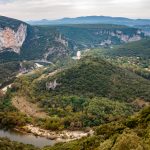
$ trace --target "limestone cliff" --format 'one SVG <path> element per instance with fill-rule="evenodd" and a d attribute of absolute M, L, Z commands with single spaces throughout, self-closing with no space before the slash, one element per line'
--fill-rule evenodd
<path fill-rule="evenodd" d="M 109 31 L 105 30 L 107 31 L 100 31 L 95 33 L 95 35 L 102 35 L 100 36 L 107 35 L 108 37 L 108 39 L 103 41 L 102 41 L 100 45 L 104 45 L 106 44 L 111 45 L 113 42 L 111 39 L 114 37 L 119 39 L 121 41 L 119 42 L 126 43 L 131 42 L 138 41 L 142 39 L 142 32 L 139 30 L 138 30 L 134 33 L 131 35 L 124 33 L 120 30 L 114 31 L 113 32 Z"/>
<path fill-rule="evenodd" d="M 27 34 L 27 25 L 21 23 L 16 32 L 12 29 L 8 27 L 3 28 L 5 29 L 0 28 L 0 52 L 7 51 L 12 51 L 19 54 L 20 53 L 20 49 L 22 46 L 26 38 Z"/>

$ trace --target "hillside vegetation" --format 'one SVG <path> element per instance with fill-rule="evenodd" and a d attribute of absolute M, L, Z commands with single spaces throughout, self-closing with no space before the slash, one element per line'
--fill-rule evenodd
<path fill-rule="evenodd" d="M 58 31 L 62 34 L 67 38 L 72 41 L 84 48 L 101 47 L 101 43 L 102 43 L 107 40 L 106 44 L 104 44 L 105 46 L 110 45 L 115 45 L 119 44 L 124 43 L 119 36 L 124 35 L 131 37 L 135 34 L 137 34 L 138 29 L 125 26 L 108 24 L 79 24 L 75 25 L 72 25 L 56 26 Z M 143 33 L 142 35 L 141 33 L 141 37 L 144 37 Z M 119 35 L 118 33 L 119 31 Z"/>
<path fill-rule="evenodd" d="M 102 60 L 101 58 L 97 58 L 87 57 L 88 58 L 83 58 L 78 64 L 69 69 L 67 69 L 59 73 L 55 76 L 49 78 L 45 80 L 39 82 L 35 87 L 35 92 L 39 93 L 48 92 L 45 86 L 47 81 L 48 82 L 52 81 L 56 78 L 59 85 L 58 85 L 55 90 L 50 90 L 49 93 L 52 97 L 52 95 L 57 95 L 61 94 L 66 95 L 70 94 L 71 95 L 75 95 L 88 97 L 101 96 L 110 98 L 115 99 L 126 100 L 126 101 L 137 98 L 143 97 L 143 98 L 148 100 L 149 96 L 148 92 L 150 87 L 150 82 L 138 76 L 137 75 L 126 70 L 124 70 L 111 64 L 106 61 Z"/>
<path fill-rule="evenodd" d="M 122 56 L 133 57 L 138 57 L 149 58 L 150 60 L 150 39 L 146 39 L 136 42 L 134 42 L 119 46 L 120 47 L 114 47 L 114 49 L 112 49 L 109 51 L 108 51 L 107 55 L 114 56 L 120 56 L 124 57 Z"/>
<path fill-rule="evenodd" d="M 6 150 L 6 148 L 12 150 L 21 150 L 19 149 L 26 150 L 77 150 L 131 150 L 129 149 L 138 150 L 149 150 L 150 148 L 150 107 L 147 107 L 143 109 L 143 110 L 136 114 L 131 116 L 126 119 L 123 119 L 119 121 L 114 121 L 110 123 L 104 124 L 95 128 L 95 132 L 93 136 L 87 137 L 82 138 L 82 139 L 69 142 L 65 143 L 60 143 L 56 144 L 53 146 L 49 147 L 49 146 L 39 149 L 32 146 L 23 144 L 17 142 L 13 142 L 5 138 L 0 138 L 0 146 L 2 150 Z"/>
<path fill-rule="evenodd" d="M 41 150 L 131 150 L 150 150 L 150 84 L 150 39 L 144 39 L 138 42 L 126 43 L 141 39 L 145 37 L 139 29 L 127 27 L 122 25 L 87 24 L 43 26 L 31 26 L 27 24 L 27 36 L 18 54 L 6 48 L 1 47 L 0 58 L 0 86 L 2 88 L 11 83 L 11 88 L 8 88 L 5 94 L 0 89 L 0 129 L 12 129 L 16 128 L 22 131 L 28 131 L 25 127 L 30 126 L 40 130 L 45 129 L 54 132 L 70 130 L 82 130 L 86 132 L 94 130 L 94 135 L 85 137 L 81 139 L 65 143 L 59 143 L 54 146 L 44 148 Z M 11 141 L 5 138 L 0 138 L 0 149 L 4 150 L 9 149 L 20 150 L 33 150 L 38 149 L 30 145 L 26 145 Z M 7 27 L 14 29 L 10 34 L 17 30 L 19 25 L 24 22 L 13 19 L 0 16 L 0 31 Z M 35 63 L 41 60 L 50 64 L 40 68 L 36 68 Z M 86 50 L 82 54 L 80 60 L 72 58 L 80 50 Z M 16 77 L 19 69 L 24 71 Z M 22 34 L 26 35 L 26 29 Z M 35 134 L 39 131 L 31 132 Z M 97 47 L 97 49 L 88 49 Z M 47 134 L 39 134 L 45 136 Z M 142 109 L 139 113 L 136 112 Z M 14 38 L 17 36 L 11 36 Z"/>
<path fill-rule="evenodd" d="M 49 147 L 49 146 L 39 149 L 29 145 L 22 144 L 17 142 L 13 142 L 5 138 L 0 138 L 0 146 L 2 150 L 10 149 L 13 150 L 21 150 L 19 149 L 26 150 L 63 150 L 114 150 L 127 150 L 131 149 L 135 150 L 139 149 L 140 150 L 149 150 L 150 148 L 150 107 L 146 107 L 139 113 L 135 115 L 131 116 L 127 118 L 122 118 L 122 120 L 118 121 L 114 121 L 110 123 L 105 124 L 95 128 L 95 132 L 93 136 L 87 137 L 82 138 L 82 139 L 69 142 L 65 143 L 59 143 L 53 146 Z"/>
<path fill-rule="evenodd" d="M 6 63 L 1 63 L 0 66 L 0 87 L 5 85 L 2 84 L 6 82 L 8 84 L 7 82 L 10 82 L 12 79 L 13 81 L 13 79 L 17 73 L 20 67 L 19 62 L 10 62 Z"/>
<path fill-rule="evenodd" d="M 128 69 L 128 70 L 133 72 L 143 77 L 143 78 L 150 79 L 150 44 L 150 40 L 149 38 L 137 42 L 133 42 L 125 44 L 119 46 L 115 46 L 111 48 L 103 48 L 91 49 L 90 51 L 84 52 L 84 55 L 94 56 L 101 57 L 106 60 L 113 64 L 122 68 Z"/>
<path fill-rule="evenodd" d="M 61 129 L 65 128 L 76 129 L 80 129 L 89 126 L 94 126 L 114 120 L 121 116 L 125 116 L 129 115 L 138 110 L 142 106 L 134 105 L 134 101 L 138 100 L 146 101 L 150 100 L 149 94 L 150 86 L 150 81 L 145 79 L 133 73 L 115 66 L 105 61 L 98 57 L 84 57 L 80 62 L 68 69 L 64 69 L 63 71 L 60 71 L 52 76 L 47 74 L 52 74 L 47 72 L 44 78 L 40 78 L 41 74 L 39 73 L 23 76 L 17 79 L 13 85 L 12 91 L 15 92 L 15 95 L 24 97 L 29 101 L 38 103 L 39 107 L 43 108 L 51 118 L 46 121 L 44 127 L 48 129 Z M 49 88 L 45 85 L 54 84 L 55 80 L 58 85 L 54 88 Z M 55 124 L 50 124 L 51 121 Z"/>
<path fill-rule="evenodd" d="M 67 150 L 116 150 L 131 150 L 129 149 L 138 150 L 149 150 L 150 148 L 150 107 L 146 107 L 148 108 L 143 109 L 139 114 L 129 117 L 123 121 L 115 122 L 110 122 L 112 123 L 102 125 L 97 128 L 94 136 L 85 138 L 75 141 L 67 143 L 62 143 L 54 145 L 56 146 L 50 147 L 45 147 L 44 150 L 62 150 L 60 149 Z"/>
<path fill-rule="evenodd" d="M 1 150 L 40 150 L 40 149 L 35 147 L 31 145 L 24 144 L 12 141 L 8 140 L 10 139 L 4 138 L 0 138 L 0 146 Z"/>
<path fill-rule="evenodd" d="M 0 16 L 0 27 L 4 29 L 5 27 L 9 27 L 15 30 L 16 31 L 18 27 L 21 23 L 24 23 L 24 22 L 21 21 L 13 18 L 9 18 L 4 16 Z M 25 23 L 25 24 L 26 24 L 27 23 Z"/>
<path fill-rule="evenodd" d="M 66 25 L 60 26 L 62 25 L 44 26 L 31 26 L 21 21 L 14 19 L 1 16 L 0 17 L 0 27 L 3 29 L 7 27 L 16 31 L 18 30 L 18 25 L 23 24 L 27 26 L 27 33 L 22 33 L 27 35 L 25 40 L 21 48 L 20 55 L 19 53 L 15 53 L 8 48 L 4 49 L 4 51 L 0 53 L 0 62 L 3 61 L 26 60 L 41 59 L 52 61 L 54 62 L 59 59 L 63 59 L 65 56 L 77 54 L 76 53 L 78 50 L 96 47 L 106 46 L 115 44 L 116 45 L 128 42 L 134 40 L 136 40 L 141 39 L 145 37 L 143 33 L 138 31 L 140 30 L 138 29 L 120 25 L 102 24 L 97 24 L 89 25 L 91 24 L 82 25 L 84 24 L 72 25 Z M 124 37 L 127 37 L 127 40 L 124 39 Z M 137 36 L 138 38 L 135 37 Z"/>

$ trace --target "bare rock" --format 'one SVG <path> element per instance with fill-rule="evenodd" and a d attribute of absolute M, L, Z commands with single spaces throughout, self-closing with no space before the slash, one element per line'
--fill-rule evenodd
<path fill-rule="evenodd" d="M 3 29 L 0 29 L 0 52 L 2 52 L 6 50 L 12 51 L 19 54 L 20 53 L 20 49 L 22 46 L 26 38 L 27 34 L 27 25 L 21 24 L 20 25 L 18 28 L 17 32 L 16 32 L 12 29 L 7 27 Z"/>

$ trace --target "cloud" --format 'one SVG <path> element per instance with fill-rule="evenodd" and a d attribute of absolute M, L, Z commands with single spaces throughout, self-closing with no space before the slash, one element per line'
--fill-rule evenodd
<path fill-rule="evenodd" d="M 135 18 L 150 18 L 150 5 L 149 0 L 0 0 L 0 14 L 3 15 L 19 19 L 27 20 L 34 19 L 34 20 L 46 18 L 49 19 L 55 19 L 65 17 L 87 16 L 92 15 L 98 15 L 117 16 L 121 16 Z"/>
<path fill-rule="evenodd" d="M 0 4 L 5 4 L 10 3 L 16 0 L 0 0 Z"/>

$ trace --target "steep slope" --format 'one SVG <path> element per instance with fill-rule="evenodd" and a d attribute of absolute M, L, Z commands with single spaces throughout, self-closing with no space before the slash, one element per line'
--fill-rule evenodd
<path fill-rule="evenodd" d="M 125 43 L 136 41 L 138 41 L 144 37 L 144 35 L 139 29 L 127 27 L 128 26 L 123 26 L 107 24 L 91 24 L 93 25 L 88 24 L 84 25 L 83 24 L 79 24 L 77 25 L 73 25 L 57 26 L 58 31 L 64 35 L 67 39 L 69 39 L 74 42 L 81 45 L 86 48 L 95 47 L 109 46 L 110 45 Z"/>
<path fill-rule="evenodd" d="M 95 134 L 92 136 L 82 138 L 82 139 L 69 142 L 62 143 L 58 143 L 53 146 L 47 146 L 43 148 L 35 148 L 34 146 L 30 145 L 23 144 L 16 142 L 11 141 L 5 138 L 0 138 L 0 143 L 1 149 L 10 149 L 21 150 L 19 149 L 26 150 L 77 150 L 127 150 L 131 149 L 136 150 L 136 149 L 143 150 L 149 150 L 150 148 L 150 114 L 150 107 L 146 107 L 148 108 L 145 108 L 137 114 L 120 121 L 115 121 L 100 126 L 95 129 Z"/>
<path fill-rule="evenodd" d="M 74 55 L 78 49 L 83 49 L 87 48 L 96 47 L 109 46 L 115 44 L 127 43 L 128 42 L 137 41 L 144 38 L 144 34 L 138 29 L 124 26 L 112 25 L 76 25 L 54 26 L 31 26 L 21 21 L 1 16 L 0 19 L 0 62 L 4 61 L 21 60 L 41 59 L 44 60 L 55 61 L 60 58 L 64 59 L 63 58 L 68 55 Z"/>
<path fill-rule="evenodd" d="M 27 23 L 21 21 L 13 18 L 9 18 L 4 16 L 0 16 L 0 28 L 3 29 L 7 27 L 13 29 L 11 30 L 17 31 L 17 29 L 20 25 L 21 23 L 27 25 Z"/>
<path fill-rule="evenodd" d="M 115 66 L 105 61 L 100 58 L 94 57 L 85 57 L 79 61 L 76 65 L 74 65 L 68 69 L 57 71 L 53 71 L 56 73 L 49 72 L 45 70 L 43 73 L 37 73 L 20 77 L 14 82 L 12 90 L 18 98 L 23 97 L 30 101 L 38 104 L 42 108 L 54 119 L 55 117 L 59 120 L 56 126 L 58 130 L 60 127 L 65 128 L 76 129 L 80 129 L 84 127 L 90 126 L 94 126 L 117 119 L 120 116 L 126 116 L 131 114 L 138 109 L 144 106 L 149 104 L 150 96 L 149 97 L 150 85 L 150 81 L 143 78 L 133 73 Z M 49 124 L 48 128 L 50 129 L 53 127 Z"/>
<path fill-rule="evenodd" d="M 49 78 L 46 82 L 47 86 L 50 81 L 52 82 L 56 80 L 57 82 L 55 90 L 50 90 L 50 94 L 53 95 L 62 94 L 68 94 L 83 95 L 89 97 L 98 96 L 109 97 L 107 98 L 122 99 L 126 100 L 133 99 L 143 97 L 148 100 L 150 100 L 148 95 L 150 88 L 150 82 L 146 80 L 143 79 L 135 74 L 123 69 L 116 67 L 100 58 L 96 58 L 88 57 L 87 58 L 83 58 L 79 64 L 69 69 L 63 71 L 52 78 Z M 45 87 L 43 87 L 44 91 Z M 40 91 L 42 88 L 41 86 Z"/>
<path fill-rule="evenodd" d="M 52 60 L 55 56 L 55 59 L 62 57 L 67 55 L 69 50 L 67 41 L 64 40 L 56 30 L 55 27 L 33 27 L 21 21 L 6 17 L 0 16 L 0 62 L 5 61 L 18 60 L 22 60 L 27 59 L 25 60 L 38 59 L 44 59 L 46 60 L 48 55 L 51 55 L 49 59 Z"/>
<path fill-rule="evenodd" d="M 15 52 L 16 53 L 20 53 L 20 49 L 22 46 L 26 38 L 27 32 L 27 24 L 26 24 L 22 22 L 11 18 L 7 18 L 2 16 L 0 16 L 0 52 L 6 51 L 6 50 Z"/>
<path fill-rule="evenodd" d="M 150 39 L 148 38 L 146 39 L 144 39 L 137 42 L 135 42 L 119 45 L 121 46 L 113 46 L 110 48 L 95 48 L 88 51 L 83 51 L 85 52 L 81 55 L 89 55 L 93 56 L 102 57 L 111 63 L 118 66 L 122 68 L 125 68 L 147 79 L 150 79 Z"/>
<path fill-rule="evenodd" d="M 115 47 L 112 49 L 107 52 L 109 53 L 105 53 L 108 55 L 115 56 L 120 56 L 135 57 L 150 58 L 150 39 L 146 39 L 136 42 L 134 42 L 126 44 L 116 47 Z"/>
<path fill-rule="evenodd" d="M 96 132 L 94 136 L 85 138 L 78 140 L 66 143 L 61 143 L 56 145 L 52 147 L 46 147 L 42 150 L 62 150 L 60 149 L 67 150 L 94 150 L 127 150 L 131 149 L 135 150 L 139 149 L 140 150 L 149 150 L 150 148 L 150 107 L 146 107 L 148 108 L 145 108 L 139 113 L 138 114 L 118 122 L 110 122 L 112 123 L 102 125 L 96 129 Z"/>
<path fill-rule="evenodd" d="M 21 57 L 25 59 L 41 59 L 53 61 L 55 59 L 62 58 L 69 54 L 70 48 L 69 50 L 68 43 L 64 36 L 60 36 L 60 32 L 59 34 L 56 30 L 55 27 L 33 27 L 32 33 L 29 35 L 32 37 L 29 37 L 23 46 L 22 49 Z"/>

